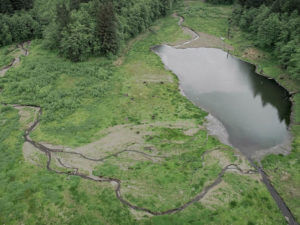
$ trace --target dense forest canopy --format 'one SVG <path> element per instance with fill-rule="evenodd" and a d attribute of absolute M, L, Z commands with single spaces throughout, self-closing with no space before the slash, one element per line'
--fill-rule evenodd
<path fill-rule="evenodd" d="M 6 0 L 1 2 L 0 27 L 2 31 L 0 35 L 0 46 L 2 46 L 17 42 L 20 42 L 36 38 L 43 38 L 45 47 L 52 49 L 58 49 L 60 54 L 74 61 L 80 61 L 85 59 L 91 55 L 104 55 L 117 53 L 120 47 L 125 41 L 143 31 L 156 19 L 167 14 L 177 0 L 115 0 L 111 1 L 101 0 L 58 0 L 50 2 L 43 0 L 39 0 L 32 2 L 32 0 Z"/>
<path fill-rule="evenodd" d="M 0 13 L 8 13 L 10 14 L 17 10 L 23 10 L 21 9 L 27 10 L 32 8 L 33 6 L 33 0 L 1 0 L 0 5 Z"/>
<path fill-rule="evenodd" d="M 300 10 L 300 0 L 238 0 L 238 4 L 233 12 L 232 19 L 233 24 L 239 26 L 242 30 L 251 34 L 251 39 L 253 39 L 258 47 L 268 49 L 278 58 L 281 65 L 284 69 L 287 69 L 290 74 L 295 78 L 300 79 L 300 18 L 299 14 Z"/>
<path fill-rule="evenodd" d="M 276 58 L 278 58 L 280 64 L 283 69 L 286 69 L 293 78 L 300 79 L 300 15 L 300 0 L 235 0 L 237 1 L 229 0 L 206 0 L 209 2 L 215 4 L 231 4 L 235 2 L 236 5 L 231 18 L 229 22 L 233 25 L 250 34 L 250 38 L 255 42 L 256 46 L 267 50 L 273 53 Z"/>

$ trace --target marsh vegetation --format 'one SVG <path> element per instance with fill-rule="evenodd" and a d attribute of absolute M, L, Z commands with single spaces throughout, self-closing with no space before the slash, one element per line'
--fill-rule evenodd
<path fill-rule="evenodd" d="M 24 5 L 14 5 L 14 1 L 6 1 L 0 4 L 0 25 L 7 31 L 0 34 L 0 64 L 2 69 L 16 57 L 20 57 L 20 63 L 10 68 L 0 80 L 0 125 L 0 223 L 7 224 L 174 224 L 285 224 L 285 220 L 257 173 L 243 173 L 234 167 L 223 174 L 219 183 L 208 191 L 202 198 L 179 212 L 157 216 L 130 208 L 116 197 L 114 184 L 94 182 L 75 175 L 74 168 L 82 174 L 96 178 L 112 177 L 121 181 L 122 187 L 120 191 L 124 199 L 134 205 L 156 211 L 163 211 L 179 207 L 201 193 L 217 179 L 222 169 L 231 164 L 236 164 L 244 171 L 254 170 L 239 152 L 220 143 L 216 138 L 209 135 L 203 126 L 207 113 L 197 107 L 180 94 L 176 76 L 165 69 L 159 58 L 149 48 L 162 43 L 178 44 L 191 37 L 178 26 L 178 19 L 170 14 L 174 11 L 185 17 L 184 24 L 200 32 L 226 37 L 229 18 L 233 9 L 230 5 L 213 5 L 199 1 L 115 1 L 103 5 L 101 1 L 53 1 L 35 0 Z M 288 156 L 270 156 L 262 161 L 274 184 L 298 219 L 299 213 L 297 198 L 299 183 L 298 171 L 299 147 L 299 94 L 294 96 L 295 114 L 293 152 Z M 25 131 L 37 120 L 37 111 L 33 106 L 41 107 L 43 112 L 35 129 L 27 135 L 36 143 L 41 143 L 51 149 L 61 149 L 80 153 L 94 159 L 108 157 L 103 161 L 92 163 L 73 154 L 53 153 L 50 168 L 67 174 L 60 175 L 47 169 L 48 156 L 24 140 Z M 276 67 L 277 61 L 267 49 L 258 49 L 265 57 L 248 59 L 262 66 L 266 74 L 279 78 L 286 68 Z M 234 47 L 234 54 L 247 58 L 244 52 L 254 45 L 245 32 L 236 27 L 233 37 L 224 41 Z M 298 89 L 297 82 L 287 75 L 279 81 L 294 91 Z M 25 56 L 16 45 L 30 39 L 29 55 Z M 105 21 L 106 16 L 100 11 L 105 9 L 113 9 L 114 16 Z M 119 154 L 115 153 L 125 149 L 133 150 Z M 287 174 L 285 182 L 281 182 L 282 174 Z M 110 37 L 116 38 L 112 43 L 106 43 Z M 105 22 L 115 25 L 106 29 Z M 247 47 L 243 43 L 250 43 Z"/>

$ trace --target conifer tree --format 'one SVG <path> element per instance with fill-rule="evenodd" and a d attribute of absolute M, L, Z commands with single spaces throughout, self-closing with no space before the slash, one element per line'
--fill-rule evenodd
<path fill-rule="evenodd" d="M 56 22 L 60 27 L 62 29 L 67 26 L 70 20 L 70 13 L 65 4 L 58 4 L 56 8 Z"/>
<path fill-rule="evenodd" d="M 10 0 L 1 0 L 0 3 L 0 13 L 11 13 L 13 12 L 13 8 L 11 4 Z"/>
<path fill-rule="evenodd" d="M 100 42 L 101 48 L 101 52 L 104 54 L 113 53 L 113 54 L 117 53 L 119 46 L 119 42 L 117 32 L 117 24 L 113 3 L 110 1 L 106 1 L 108 2 L 105 2 L 100 6 L 99 11 L 97 17 L 97 26 L 96 30 L 97 36 Z"/>

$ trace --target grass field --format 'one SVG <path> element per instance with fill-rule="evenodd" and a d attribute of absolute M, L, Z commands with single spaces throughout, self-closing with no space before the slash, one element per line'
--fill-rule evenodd
<path fill-rule="evenodd" d="M 43 108 L 41 123 L 31 136 L 33 140 L 76 148 L 80 148 L 107 136 L 103 131 L 126 126 L 136 134 L 135 138 L 142 136 L 143 146 L 152 146 L 154 152 L 166 158 L 156 161 L 151 161 L 126 155 L 112 158 L 96 165 L 92 172 L 96 175 L 112 176 L 122 180 L 122 193 L 127 200 L 139 206 L 147 207 L 153 210 L 164 210 L 179 206 L 203 190 L 205 186 L 213 181 L 224 166 L 233 162 L 243 164 L 243 160 L 239 159 L 233 149 L 223 145 L 213 137 L 207 136 L 207 132 L 201 126 L 207 114 L 196 107 L 179 93 L 177 77 L 165 69 L 158 56 L 151 51 L 149 47 L 162 43 L 171 43 L 190 38 L 177 26 L 177 18 L 169 16 L 156 22 L 149 32 L 144 33 L 141 38 L 132 43 L 131 48 L 124 53 L 122 64 L 114 66 L 118 58 L 91 58 L 87 62 L 73 63 L 58 56 L 56 52 L 44 51 L 40 40 L 33 41 L 29 49 L 29 56 L 21 58 L 21 64 L 10 70 L 0 80 L 1 95 L 0 102 L 37 105 Z M 233 172 L 226 173 L 222 182 L 203 199 L 178 213 L 164 216 L 151 216 L 130 209 L 122 204 L 115 196 L 113 188 L 108 184 L 101 184 L 85 180 L 72 176 L 61 176 L 47 171 L 44 164 L 33 164 L 24 159 L 22 152 L 24 125 L 17 110 L 8 106 L 0 106 L 0 123 L 2 128 L 0 134 L 0 224 L 143 224 L 147 225 L 188 224 L 246 224 L 285 224 L 285 220 L 265 187 L 259 180 L 258 175 L 243 175 Z M 224 13 L 224 18 L 211 20 L 209 24 L 199 26 L 204 32 L 219 35 L 225 32 L 223 25 L 214 27 L 214 23 L 220 23 L 230 11 L 230 7 L 210 9 L 205 14 L 216 13 L 220 10 Z M 195 22 L 196 17 L 193 13 L 199 14 L 200 7 L 195 5 L 190 15 L 186 15 L 186 23 Z M 216 153 L 201 157 L 204 152 L 216 148 L 225 149 L 224 153 Z M 130 131 L 114 136 L 114 142 L 118 143 L 124 135 L 129 135 Z M 189 124 L 198 131 L 187 135 L 185 127 Z M 1 49 L 1 64 L 6 64 L 5 49 Z M 202 7 L 211 7 L 197 2 Z M 46 161 L 41 157 L 40 162 Z"/>
<path fill-rule="evenodd" d="M 10 46 L 6 46 L 1 48 L 0 51 L 0 69 L 6 66 L 11 63 L 18 51 L 17 51 L 15 46 L 11 45 Z"/>

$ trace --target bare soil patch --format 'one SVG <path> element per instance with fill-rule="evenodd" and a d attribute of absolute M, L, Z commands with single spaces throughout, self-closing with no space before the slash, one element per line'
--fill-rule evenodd
<path fill-rule="evenodd" d="M 253 61 L 257 61 L 255 60 L 261 59 L 265 57 L 263 53 L 264 52 L 262 52 L 259 50 L 255 48 L 251 47 L 250 47 L 246 49 L 245 49 L 243 53 L 242 58 L 246 58 L 251 60 Z"/>
<path fill-rule="evenodd" d="M 198 48 L 202 47 L 209 48 L 218 48 L 226 50 L 233 51 L 234 49 L 232 46 L 226 43 L 219 37 L 214 36 L 206 33 L 201 32 L 197 32 L 197 33 L 199 36 L 199 38 L 195 40 L 180 47 L 178 48 Z"/>

